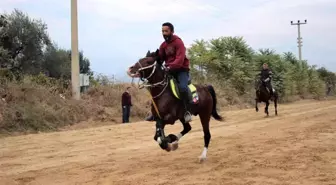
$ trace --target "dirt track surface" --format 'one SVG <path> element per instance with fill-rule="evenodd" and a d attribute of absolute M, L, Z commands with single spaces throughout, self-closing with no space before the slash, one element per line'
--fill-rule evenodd
<path fill-rule="evenodd" d="M 272 103 L 270 110 L 271 116 L 265 119 L 263 112 L 256 113 L 254 109 L 223 112 L 226 122 L 211 121 L 212 140 L 210 144 L 207 161 L 200 164 L 197 157 L 201 154 L 203 147 L 203 133 L 199 122 L 196 117 L 192 123 L 193 130 L 181 139 L 178 150 L 170 153 L 161 150 L 153 139 L 154 127 L 153 123 L 146 122 L 134 124 L 107 126 L 81 130 L 3 138 L 0 141 L 0 184 L 7 185 L 16 184 L 43 185 L 56 184 L 60 185 L 93 184 L 122 185 L 165 184 L 224 184 L 231 185 L 264 184 L 269 185 L 278 184 L 313 185 L 336 184 L 336 101 L 304 101 L 293 104 L 285 105 L 279 105 L 279 116 L 275 117 Z M 176 133 L 182 129 L 181 123 L 173 126 L 168 126 L 166 133 Z M 259 108 L 263 110 L 263 105 Z"/>

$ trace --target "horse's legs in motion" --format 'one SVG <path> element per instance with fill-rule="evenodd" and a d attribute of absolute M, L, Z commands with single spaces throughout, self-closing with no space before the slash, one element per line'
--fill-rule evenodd
<path fill-rule="evenodd" d="M 167 136 L 170 138 L 170 142 L 174 145 L 172 145 L 172 150 L 176 150 L 178 147 L 178 142 L 183 136 L 189 132 L 192 128 L 189 122 L 185 122 L 184 119 L 180 119 L 181 122 L 183 126 L 183 130 L 179 133 L 175 135 L 171 134 Z"/>
<path fill-rule="evenodd" d="M 268 109 L 270 102 L 269 104 L 269 99 L 267 102 L 266 100 L 265 112 L 267 115 L 268 116 L 269 116 L 269 112 Z"/>
<path fill-rule="evenodd" d="M 202 153 L 200 157 L 200 160 L 201 162 L 205 160 L 207 156 L 208 147 L 210 142 L 211 136 L 209 126 L 210 117 L 210 113 L 206 113 L 202 112 L 204 113 L 200 114 L 200 118 L 203 129 L 204 137 L 204 148 Z"/>
<path fill-rule="evenodd" d="M 274 100 L 275 114 L 275 115 L 279 115 L 277 113 L 277 104 L 278 98 L 279 97 L 275 96 Z"/>
<path fill-rule="evenodd" d="M 192 128 L 189 122 L 185 122 L 184 120 L 180 119 L 180 120 L 183 125 L 183 130 L 178 134 L 177 135 L 178 142 L 185 134 L 187 134 Z"/>
<path fill-rule="evenodd" d="M 169 145 L 168 141 L 165 136 L 164 129 L 165 125 L 162 120 L 157 120 L 156 123 L 156 129 L 154 137 L 154 140 L 158 142 L 159 146 L 164 150 L 170 151 Z"/>
<path fill-rule="evenodd" d="M 259 111 L 258 106 L 258 99 L 256 97 L 255 102 L 255 107 L 257 113 Z"/>

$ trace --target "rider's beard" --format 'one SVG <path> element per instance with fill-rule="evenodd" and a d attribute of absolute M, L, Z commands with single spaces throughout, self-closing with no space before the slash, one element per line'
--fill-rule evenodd
<path fill-rule="evenodd" d="M 164 40 L 167 42 L 171 39 L 172 35 L 163 35 Z"/>

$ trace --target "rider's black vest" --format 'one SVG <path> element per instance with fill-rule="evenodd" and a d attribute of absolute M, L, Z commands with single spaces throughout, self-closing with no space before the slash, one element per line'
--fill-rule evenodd
<path fill-rule="evenodd" d="M 264 80 L 270 77 L 271 75 L 270 74 L 270 70 L 268 69 L 262 69 L 260 74 L 262 75 L 260 76 L 262 80 Z"/>

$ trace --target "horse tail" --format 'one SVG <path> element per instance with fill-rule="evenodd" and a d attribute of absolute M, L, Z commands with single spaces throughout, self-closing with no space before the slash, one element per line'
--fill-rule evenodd
<path fill-rule="evenodd" d="M 213 101 L 212 114 L 213 118 L 219 121 L 222 121 L 223 119 L 218 113 L 216 107 L 217 109 L 217 98 L 216 93 L 212 85 L 208 85 L 207 87 L 212 97 Z"/>

